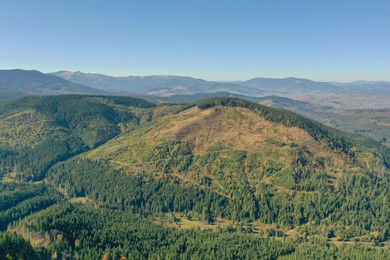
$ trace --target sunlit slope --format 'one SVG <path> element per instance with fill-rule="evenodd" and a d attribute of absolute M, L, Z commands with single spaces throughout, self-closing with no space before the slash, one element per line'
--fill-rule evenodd
<path fill-rule="evenodd" d="M 344 173 L 376 171 L 379 175 L 386 171 L 383 156 L 362 145 L 351 143 L 342 137 L 337 138 L 321 139 L 302 127 L 288 125 L 267 119 L 254 109 L 233 105 L 202 106 L 202 102 L 198 105 L 176 114 L 164 117 L 152 124 L 146 125 L 127 134 L 122 135 L 91 151 L 86 156 L 92 159 L 108 159 L 112 165 L 123 169 L 130 174 L 140 172 L 171 175 L 186 183 L 209 186 L 223 195 L 230 196 L 246 187 L 258 195 L 263 188 L 263 184 L 271 185 L 280 191 L 290 192 L 295 190 L 312 191 L 324 185 L 337 185 L 337 178 Z M 285 111 L 266 108 L 277 116 Z M 318 132 L 325 136 L 327 129 L 321 129 L 322 125 L 318 124 Z"/>

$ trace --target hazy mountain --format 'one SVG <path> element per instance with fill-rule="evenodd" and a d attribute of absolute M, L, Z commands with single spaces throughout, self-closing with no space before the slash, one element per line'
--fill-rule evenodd
<path fill-rule="evenodd" d="M 353 82 L 343 83 L 332 82 L 333 85 L 336 85 L 343 90 L 352 93 L 357 93 L 373 95 L 390 95 L 390 82 L 382 81 L 357 81 Z M 389 102 L 390 104 L 390 100 L 389 98 Z"/>
<path fill-rule="evenodd" d="M 318 82 L 306 79 L 290 77 L 281 79 L 277 78 L 256 78 L 249 80 L 240 82 L 240 85 L 246 86 L 251 88 L 265 90 L 265 91 L 282 92 L 286 93 L 287 92 L 304 92 L 308 91 L 313 92 L 326 92 L 333 91 L 337 90 L 337 87 L 329 83 L 325 82 Z"/>
<path fill-rule="evenodd" d="M 71 82 L 57 76 L 44 74 L 38 71 L 32 70 L 24 70 L 16 69 L 14 70 L 0 70 L 0 100 L 10 98 L 31 95 L 47 95 L 70 94 L 107 94 L 107 92 Z"/>
<path fill-rule="evenodd" d="M 222 83 L 212 82 L 200 79 L 196 79 L 191 77 L 175 76 L 139 76 L 115 77 L 99 74 L 63 71 L 52 73 L 52 74 L 73 82 L 104 90 L 115 91 L 125 91 L 130 93 L 145 94 L 157 96 L 165 96 L 212 92 L 225 91 L 236 93 L 243 93 L 250 92 L 250 89 L 237 84 L 229 83 Z"/>
<path fill-rule="evenodd" d="M 177 190 L 156 185 L 148 192 L 146 186 L 148 182 L 138 185 L 143 194 L 135 200 L 133 209 L 137 210 L 141 203 L 151 212 L 155 212 L 159 209 L 175 212 L 183 212 L 184 220 L 186 211 L 193 211 L 207 215 L 231 220 L 254 222 L 259 219 L 262 223 L 275 223 L 292 228 L 311 223 L 311 228 L 328 228 L 337 222 L 354 223 L 354 228 L 362 230 L 357 223 L 366 221 L 357 214 L 370 214 L 370 220 L 377 221 L 378 225 L 388 218 L 383 212 L 390 211 L 383 204 L 383 200 L 370 191 L 370 203 L 378 205 L 379 209 L 374 213 L 349 206 L 360 205 L 361 200 L 356 194 L 374 189 L 383 196 L 388 192 L 382 185 L 374 186 L 366 185 L 367 189 L 363 191 L 354 181 L 359 178 L 364 178 L 363 184 L 376 180 L 375 173 L 389 176 L 389 150 L 374 141 L 359 136 L 344 133 L 284 110 L 271 108 L 233 98 L 215 98 L 199 101 L 196 105 L 146 124 L 131 132 L 124 133 L 84 155 L 91 161 L 74 160 L 65 165 L 60 165 L 54 172 L 57 184 L 74 183 L 76 190 L 83 190 L 99 199 L 104 198 L 108 202 L 117 200 L 118 194 L 140 194 L 134 184 L 130 190 L 118 183 L 124 182 L 125 178 L 115 184 L 121 191 L 109 188 L 104 184 L 110 182 L 111 175 L 89 170 L 92 164 L 97 163 L 96 168 L 102 167 L 98 162 L 106 162 L 105 167 L 119 170 L 118 176 L 139 176 L 148 180 L 162 179 L 177 186 Z M 74 165 L 87 163 L 82 171 L 75 169 Z M 197 193 L 186 195 L 188 191 L 192 187 L 198 189 Z M 207 192 L 204 197 L 197 197 L 202 191 Z M 328 227 L 324 224 L 327 219 L 331 222 Z M 164 202 L 155 203 L 156 199 Z"/>
<path fill-rule="evenodd" d="M 360 108 L 362 105 L 367 109 L 372 109 L 385 108 L 389 107 L 390 91 L 390 87 L 382 82 L 370 82 L 366 84 L 363 82 L 355 83 L 360 85 L 339 85 L 326 82 L 318 82 L 306 79 L 289 77 L 281 79 L 275 78 L 255 78 L 247 81 L 213 82 L 189 77 L 175 76 L 139 76 L 115 77 L 99 74 L 77 72 L 61 71 L 52 74 L 73 82 L 116 93 L 121 90 L 123 94 L 137 95 L 149 99 L 154 99 L 154 97 L 165 97 L 168 102 L 170 96 L 176 96 L 171 99 L 187 101 L 189 102 L 200 97 L 217 96 L 209 93 L 213 93 L 224 94 L 221 96 L 230 96 L 226 92 L 233 94 L 238 97 L 254 101 L 251 97 L 277 96 L 317 104 L 316 106 L 325 107 L 331 106 L 339 110 L 352 109 Z M 190 97 L 189 95 L 201 95 Z"/>
<path fill-rule="evenodd" d="M 73 82 L 104 90 L 119 91 L 117 90 L 126 91 L 132 93 L 145 94 L 164 97 L 176 95 L 184 95 L 205 93 L 226 92 L 251 96 L 262 96 L 266 92 L 271 92 L 275 93 L 280 92 L 286 94 L 290 92 L 327 92 L 337 90 L 337 86 L 324 82 L 317 82 L 305 79 L 295 78 L 276 79 L 270 78 L 255 78 L 247 81 L 215 82 L 189 77 L 175 76 L 140 76 L 114 77 L 100 74 L 63 71 L 52 73 L 52 74 Z"/>

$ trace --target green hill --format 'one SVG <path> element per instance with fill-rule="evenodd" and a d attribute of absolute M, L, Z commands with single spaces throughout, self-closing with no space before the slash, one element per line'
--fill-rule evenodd
<path fill-rule="evenodd" d="M 156 106 L 143 100 L 125 97 L 109 97 L 69 95 L 62 96 L 27 97 L 6 102 L 0 105 L 0 154 L 2 161 L 2 168 L 0 169 L 3 173 L 14 172 L 21 178 L 37 180 L 42 178 L 49 167 L 58 161 L 62 161 L 76 154 L 86 151 L 103 143 L 117 135 L 122 131 L 136 126 L 152 117 L 146 112 Z"/>

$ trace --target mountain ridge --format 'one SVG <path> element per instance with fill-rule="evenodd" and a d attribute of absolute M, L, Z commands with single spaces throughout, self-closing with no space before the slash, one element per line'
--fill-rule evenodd
<path fill-rule="evenodd" d="M 0 99 L 8 99 L 17 97 L 33 95 L 78 94 L 107 94 L 107 92 L 90 87 L 68 81 L 60 77 L 54 76 L 56 75 L 45 74 L 36 70 L 27 70 L 15 69 L 13 70 L 0 70 Z"/>
<path fill-rule="evenodd" d="M 129 93 L 154 96 L 167 97 L 175 95 L 185 95 L 211 93 L 227 91 L 232 93 L 256 97 L 271 95 L 277 95 L 289 98 L 298 99 L 302 101 L 309 100 L 314 97 L 318 98 L 325 97 L 330 100 L 339 95 L 346 97 L 349 95 L 390 95 L 390 88 L 388 83 L 384 82 L 367 82 L 367 84 L 362 84 L 365 82 L 340 83 L 315 81 L 308 79 L 294 77 L 278 78 L 270 78 L 258 77 L 247 80 L 239 81 L 209 81 L 197 78 L 186 76 L 165 75 L 143 76 L 125 76 L 115 77 L 102 74 L 64 71 L 50 73 L 81 84 L 101 89 L 108 90 L 124 91 Z"/>
<path fill-rule="evenodd" d="M 50 74 L 62 77 L 61 76 L 69 80 L 91 86 L 101 89 L 105 89 L 126 91 L 130 93 L 146 94 L 160 96 L 169 96 L 175 94 L 189 94 L 211 92 L 230 90 L 229 91 L 240 93 L 242 91 L 238 88 L 247 88 L 231 83 L 221 83 L 203 80 L 187 76 L 161 75 L 147 76 L 130 76 L 116 77 L 93 73 L 72 72 L 66 71 L 56 72 Z"/>

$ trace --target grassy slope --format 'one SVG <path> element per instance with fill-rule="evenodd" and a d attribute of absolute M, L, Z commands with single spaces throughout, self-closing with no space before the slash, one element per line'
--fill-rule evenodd
<path fill-rule="evenodd" d="M 273 122 L 255 111 L 246 108 L 229 106 L 223 108 L 213 106 L 203 110 L 197 107 L 193 107 L 178 114 L 167 116 L 151 124 L 146 125 L 127 134 L 122 135 L 91 151 L 85 156 L 95 159 L 109 159 L 114 166 L 124 168 L 128 173 L 135 172 L 170 173 L 185 182 L 196 184 L 204 184 L 204 180 L 221 193 L 232 188 L 232 182 L 245 182 L 255 190 L 261 183 L 274 183 L 281 190 L 287 191 L 293 187 L 293 175 L 299 167 L 312 171 L 326 172 L 331 184 L 344 172 L 364 172 L 375 169 L 382 172 L 387 171 L 382 162 L 383 157 L 370 147 L 365 147 L 366 140 L 346 139 L 347 135 L 343 133 L 337 136 L 338 131 L 328 133 L 329 129 L 318 124 L 318 131 L 322 135 L 336 135 L 329 144 L 328 139 L 321 139 L 302 127 Z M 345 142 L 344 147 L 337 146 L 339 142 Z M 269 109 L 280 114 L 284 112 L 276 110 Z"/>

